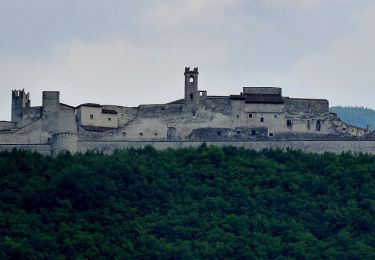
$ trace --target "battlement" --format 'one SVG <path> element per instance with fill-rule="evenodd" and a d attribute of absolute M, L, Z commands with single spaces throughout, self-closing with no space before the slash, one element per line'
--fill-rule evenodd
<path fill-rule="evenodd" d="M 29 93 L 26 93 L 24 89 L 20 90 L 12 90 L 12 97 L 24 97 L 29 98 Z"/>
<path fill-rule="evenodd" d="M 30 94 L 25 92 L 23 88 L 22 90 L 12 90 L 12 111 L 11 118 L 12 122 L 20 123 L 22 122 L 23 114 L 25 108 L 30 108 L 31 104 L 30 98 Z"/>
<path fill-rule="evenodd" d="M 23 105 L 25 107 L 30 107 L 30 93 L 28 92 L 26 93 L 24 89 L 20 90 L 12 90 L 12 101 L 13 99 L 15 100 L 22 99 L 22 101 L 21 105 Z"/>
<path fill-rule="evenodd" d="M 198 73 L 198 67 L 194 67 L 192 70 L 190 67 L 185 67 L 185 73 Z"/>

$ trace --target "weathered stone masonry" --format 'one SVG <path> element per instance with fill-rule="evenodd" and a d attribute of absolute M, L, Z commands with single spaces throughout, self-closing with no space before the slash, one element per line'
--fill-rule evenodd
<path fill-rule="evenodd" d="M 230 145 L 259 149 L 264 148 L 289 148 L 318 152 L 326 151 L 339 152 L 349 150 L 353 151 L 374 152 L 374 134 L 367 129 L 352 126 L 340 120 L 336 114 L 330 113 L 328 101 L 323 99 L 305 99 L 282 97 L 282 88 L 268 87 L 244 87 L 240 94 L 225 96 L 209 96 L 206 91 L 198 90 L 198 69 L 186 67 L 184 72 L 185 80 L 184 98 L 166 104 L 150 105 L 141 105 L 137 107 L 128 107 L 88 103 L 75 107 L 60 103 L 59 91 L 43 91 L 43 103 L 41 107 L 32 107 L 29 94 L 22 90 L 12 91 L 12 111 L 11 122 L 0 121 L 0 150 L 9 149 L 13 147 L 38 151 L 44 154 L 56 154 L 65 150 L 75 153 L 93 150 L 109 152 L 129 147 L 140 147 L 150 144 L 158 148 L 194 146 L 204 142 L 221 146 Z"/>

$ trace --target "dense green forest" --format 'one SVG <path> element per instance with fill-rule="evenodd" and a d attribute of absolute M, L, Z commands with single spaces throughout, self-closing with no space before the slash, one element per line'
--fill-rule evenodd
<path fill-rule="evenodd" d="M 108 155 L 90 153 L 77 155 L 61 154 L 56 158 L 46 157 L 35 153 L 16 151 L 0 153 L 0 259 L 104 259 L 224 259 L 375 259 L 375 156 L 370 155 L 345 153 L 338 155 L 328 153 L 320 155 L 291 151 L 264 150 L 260 152 L 232 147 L 220 148 L 202 146 L 198 148 L 158 151 L 150 147 L 140 150 L 131 149 Z"/>
<path fill-rule="evenodd" d="M 364 128 L 366 128 L 368 124 L 369 125 L 371 130 L 375 130 L 375 111 L 369 108 L 359 107 L 352 107 L 348 106 L 344 107 L 340 106 L 330 107 L 330 112 L 336 113 L 344 122 Z"/>

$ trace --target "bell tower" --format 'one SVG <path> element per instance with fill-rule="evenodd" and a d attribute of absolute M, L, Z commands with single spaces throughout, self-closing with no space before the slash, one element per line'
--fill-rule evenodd
<path fill-rule="evenodd" d="M 185 67 L 185 74 L 184 72 L 185 78 L 185 105 L 190 108 L 193 109 L 198 105 L 199 98 L 198 83 L 198 76 L 199 72 L 198 71 L 198 67 L 194 67 L 193 71 L 192 69 L 191 71 L 190 67 Z"/>

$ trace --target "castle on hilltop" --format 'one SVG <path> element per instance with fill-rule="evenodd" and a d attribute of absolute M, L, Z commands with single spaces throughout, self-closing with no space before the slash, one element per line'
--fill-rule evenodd
<path fill-rule="evenodd" d="M 29 94 L 22 90 L 12 90 L 12 104 L 11 121 L 0 121 L 0 148 L 5 149 L 12 147 L 35 150 L 48 154 L 56 154 L 64 150 L 74 153 L 90 150 L 106 151 L 124 148 L 138 144 L 154 144 L 160 147 L 178 147 L 184 144 L 198 144 L 202 142 L 223 145 L 233 145 L 249 147 L 253 144 L 265 143 L 272 147 L 272 143 L 299 143 L 305 145 L 309 142 L 316 141 L 322 143 L 330 141 L 339 144 L 344 141 L 350 144 L 360 141 L 372 142 L 373 133 L 368 130 L 342 122 L 335 113 L 330 113 L 328 101 L 324 99 L 311 99 L 291 98 L 282 96 L 282 89 L 273 87 L 244 87 L 240 94 L 225 96 L 209 96 L 206 91 L 198 90 L 198 68 L 185 67 L 185 81 L 184 98 L 165 104 L 140 105 L 136 107 L 131 107 L 86 103 L 75 107 L 60 103 L 58 91 L 44 91 L 42 106 L 32 107 Z"/>

